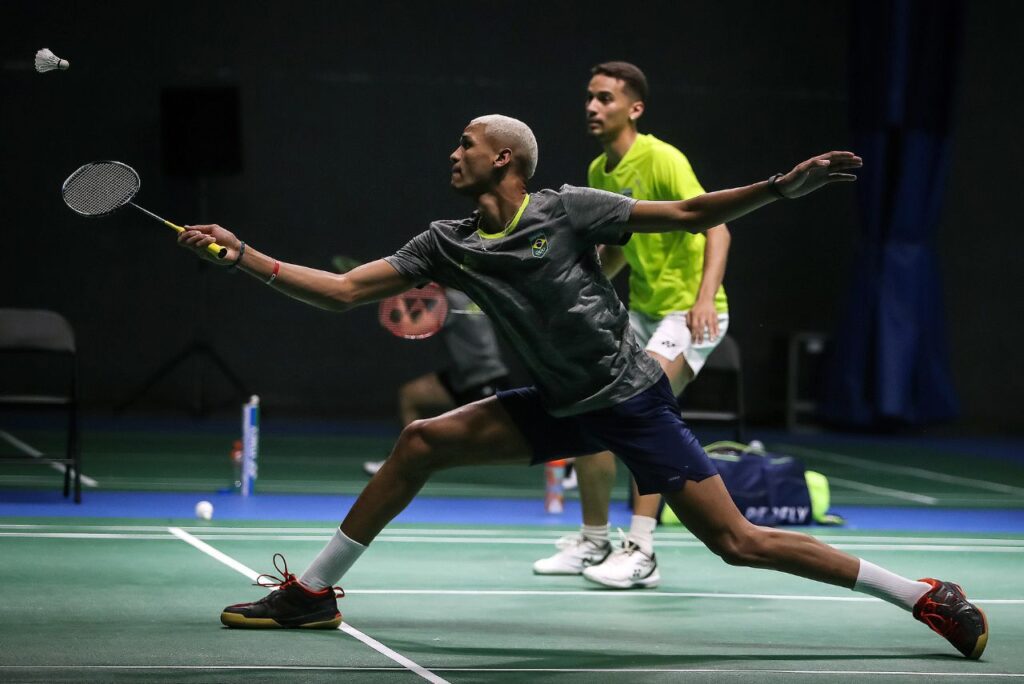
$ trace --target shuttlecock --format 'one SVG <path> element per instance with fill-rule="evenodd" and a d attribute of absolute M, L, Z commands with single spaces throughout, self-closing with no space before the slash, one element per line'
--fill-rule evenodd
<path fill-rule="evenodd" d="M 195 507 L 195 516 L 200 519 L 204 520 L 208 520 L 212 519 L 213 511 L 213 506 L 211 502 L 203 500 L 197 503 Z"/>
<path fill-rule="evenodd" d="M 42 73 L 58 69 L 61 70 L 67 70 L 70 65 L 69 61 L 59 58 L 47 48 L 38 50 L 35 56 L 35 67 L 38 72 Z"/>

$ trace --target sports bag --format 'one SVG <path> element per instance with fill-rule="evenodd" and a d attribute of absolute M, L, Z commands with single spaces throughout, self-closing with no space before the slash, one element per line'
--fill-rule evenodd
<path fill-rule="evenodd" d="M 829 514 L 830 496 L 828 482 L 824 475 L 813 471 L 807 471 L 802 461 L 794 457 L 765 451 L 760 443 L 754 442 L 748 445 L 735 442 L 716 442 L 704 448 L 716 466 L 728 491 L 742 514 L 752 523 L 764 526 L 822 524 L 844 524 L 840 516 Z M 664 507 L 661 518 L 665 524 L 680 523 L 670 508 Z"/>

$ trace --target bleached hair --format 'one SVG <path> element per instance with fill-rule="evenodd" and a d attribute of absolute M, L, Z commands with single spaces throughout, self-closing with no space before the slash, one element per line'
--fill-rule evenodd
<path fill-rule="evenodd" d="M 514 118 L 498 114 L 493 114 L 475 118 L 469 123 L 483 125 L 485 134 L 489 137 L 497 139 L 503 145 L 507 145 L 512 148 L 514 157 L 519 161 L 521 169 L 527 179 L 532 178 L 535 172 L 538 161 L 538 145 L 532 130 L 523 122 Z"/>

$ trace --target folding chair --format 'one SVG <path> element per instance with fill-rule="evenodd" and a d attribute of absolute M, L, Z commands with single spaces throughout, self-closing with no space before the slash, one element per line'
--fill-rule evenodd
<path fill-rule="evenodd" d="M 726 335 L 708 358 L 697 379 L 682 395 L 680 402 L 684 409 L 680 414 L 686 422 L 728 423 L 733 425 L 736 441 L 743 442 L 745 435 L 745 415 L 741 356 L 738 344 L 733 337 Z M 720 391 L 714 393 L 709 391 L 712 384 Z M 717 395 L 714 402 L 709 401 L 712 395 Z"/>
<path fill-rule="evenodd" d="M 73 472 L 75 503 L 81 503 L 81 461 L 78 419 L 78 380 L 75 338 L 72 328 L 66 319 L 56 312 L 36 309 L 0 309 L 0 355 L 4 362 L 0 369 L 0 409 L 45 410 L 59 409 L 67 412 L 66 450 L 63 457 L 46 456 L 21 443 L 6 432 L 0 432 L 6 441 L 17 446 L 36 463 L 62 465 L 64 473 L 64 497 L 69 496 Z M 0 462 L 26 463 L 25 457 L 1 457 Z"/>

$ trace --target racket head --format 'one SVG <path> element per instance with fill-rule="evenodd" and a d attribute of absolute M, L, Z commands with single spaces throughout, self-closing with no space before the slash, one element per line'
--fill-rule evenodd
<path fill-rule="evenodd" d="M 64 181 L 61 191 L 63 200 L 71 210 L 82 216 L 94 217 L 107 215 L 128 203 L 137 193 L 141 186 L 141 179 L 133 168 L 121 162 L 113 161 L 95 161 L 82 166 L 74 172 Z"/>
<path fill-rule="evenodd" d="M 415 288 L 381 301 L 378 308 L 378 319 L 382 327 L 397 337 L 414 340 L 429 338 L 438 332 L 443 326 L 448 314 L 448 301 L 443 288 L 435 283 L 429 283 L 421 288 Z"/>

